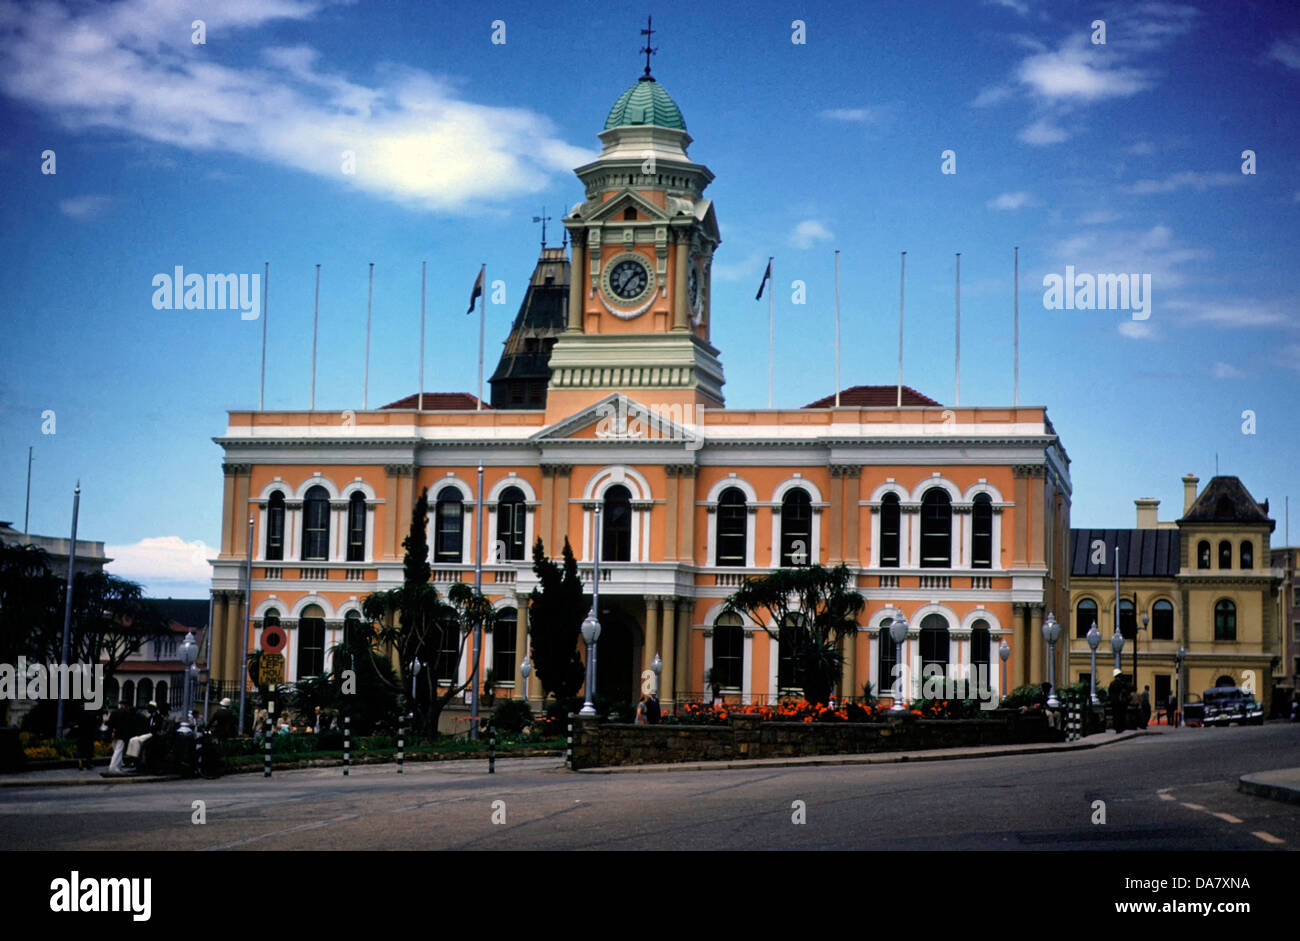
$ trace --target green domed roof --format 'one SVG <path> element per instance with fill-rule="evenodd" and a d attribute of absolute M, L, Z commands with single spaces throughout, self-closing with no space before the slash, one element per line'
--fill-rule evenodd
<path fill-rule="evenodd" d="M 643 78 L 623 93 L 611 108 L 603 130 L 609 130 L 616 127 L 650 125 L 684 131 L 686 126 L 678 106 L 664 89 L 653 79 Z"/>

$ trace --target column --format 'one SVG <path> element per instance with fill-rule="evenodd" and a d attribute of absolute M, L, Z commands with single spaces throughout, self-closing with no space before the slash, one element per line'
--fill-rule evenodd
<path fill-rule="evenodd" d="M 694 562 L 694 529 L 696 510 L 696 466 L 692 464 L 684 464 L 678 466 L 678 499 L 681 511 L 681 523 L 677 559 Z"/>
<path fill-rule="evenodd" d="M 217 590 L 212 592 L 213 602 L 212 623 L 209 628 L 212 632 L 208 669 L 211 680 L 222 681 L 227 680 L 224 652 L 228 637 L 226 630 L 226 592 Z"/>
<path fill-rule="evenodd" d="M 844 560 L 852 566 L 857 565 L 860 558 L 860 540 L 859 529 L 861 510 L 860 503 L 861 466 L 854 465 L 845 467 L 844 489 L 845 534 L 844 538 L 845 544 Z"/>
<path fill-rule="evenodd" d="M 687 331 L 688 284 L 688 246 L 684 232 L 679 232 L 675 248 L 673 318 L 672 330 L 677 331 Z"/>
<path fill-rule="evenodd" d="M 230 465 L 235 471 L 232 514 L 233 536 L 233 547 L 236 555 L 241 558 L 245 558 L 248 550 L 248 521 L 251 515 L 251 506 L 249 502 L 251 479 L 251 464 Z"/>
<path fill-rule="evenodd" d="M 586 276 L 586 263 L 585 240 L 580 231 L 571 231 L 571 263 L 567 332 L 582 332 L 583 328 L 582 322 L 584 302 L 583 287 Z"/>
<path fill-rule="evenodd" d="M 1027 465 L 1017 465 L 1013 468 L 1014 480 L 1014 498 L 1016 509 L 1014 516 L 1013 553 L 1012 567 L 1022 567 L 1028 564 L 1028 534 L 1031 523 L 1028 496 Z"/>
<path fill-rule="evenodd" d="M 676 622 L 676 599 L 672 597 L 663 597 L 663 621 L 664 627 L 661 645 L 662 651 L 663 669 L 660 679 L 661 702 L 665 711 L 672 711 L 675 707 L 676 698 L 675 693 L 675 632 L 672 627 Z"/>
<path fill-rule="evenodd" d="M 843 543 L 844 483 L 842 473 L 843 468 L 838 465 L 831 465 L 829 469 L 830 473 L 830 486 L 829 490 L 830 506 L 830 520 L 827 564 L 834 566 L 843 560 Z"/>
<path fill-rule="evenodd" d="M 841 680 L 841 698 L 845 699 L 858 696 L 860 690 L 860 685 L 857 680 L 856 673 L 856 655 L 857 635 L 843 637 L 843 662 Z"/>
<path fill-rule="evenodd" d="M 222 530 L 220 548 L 221 555 L 228 556 L 234 553 L 233 531 L 238 527 L 238 515 L 235 511 L 234 490 L 235 477 L 238 465 L 230 464 L 223 464 L 223 493 Z"/>
<path fill-rule="evenodd" d="M 647 595 L 645 599 L 646 608 L 645 631 L 645 641 L 643 651 L 643 657 L 642 670 L 650 669 L 656 653 L 660 653 L 659 623 L 659 596 Z"/>
<path fill-rule="evenodd" d="M 1046 680 L 1046 645 L 1042 638 L 1041 630 L 1044 614 L 1043 605 L 1030 605 L 1030 623 L 1029 634 L 1033 638 L 1031 646 L 1034 655 L 1031 668 L 1029 682 L 1037 684 Z"/>
<path fill-rule="evenodd" d="M 668 560 L 679 558 L 678 547 L 678 525 L 680 517 L 680 492 L 678 476 L 679 466 L 670 464 L 665 466 L 666 482 L 666 497 L 665 512 L 666 516 L 664 558 Z"/>
<path fill-rule="evenodd" d="M 555 495 L 554 480 L 554 465 L 542 464 L 540 468 L 542 476 L 540 526 L 540 530 L 535 532 L 535 538 L 541 538 L 548 553 L 553 558 L 556 554 L 553 536 L 554 504 Z"/>
<path fill-rule="evenodd" d="M 230 681 L 239 682 L 245 674 L 240 659 L 242 651 L 243 625 L 247 624 L 242 592 L 227 592 L 226 634 L 228 638 L 224 654 L 226 678 Z"/>
<path fill-rule="evenodd" d="M 564 539 L 569 535 L 570 517 L 570 506 L 572 465 L 555 465 L 556 478 L 555 485 L 555 532 L 553 541 L 555 545 L 562 546 Z"/>
<path fill-rule="evenodd" d="M 677 606 L 675 650 L 676 663 L 674 675 L 680 688 L 685 692 L 691 675 L 690 664 L 692 645 L 692 617 L 694 603 L 693 599 L 680 599 Z M 669 623 L 665 618 L 665 628 Z"/>

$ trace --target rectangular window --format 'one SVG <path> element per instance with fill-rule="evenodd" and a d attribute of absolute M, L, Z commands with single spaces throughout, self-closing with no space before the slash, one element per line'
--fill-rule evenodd
<path fill-rule="evenodd" d="M 493 626 L 493 663 L 494 677 L 497 684 L 514 682 L 516 666 L 516 641 L 517 615 L 513 609 L 508 609 L 499 616 Z"/>

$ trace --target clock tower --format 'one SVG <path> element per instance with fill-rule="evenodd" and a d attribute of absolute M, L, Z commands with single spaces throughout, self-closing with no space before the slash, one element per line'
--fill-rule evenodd
<path fill-rule="evenodd" d="M 647 56 L 645 74 L 616 100 L 599 135 L 604 149 L 597 160 L 575 169 L 587 196 L 563 220 L 573 246 L 567 325 L 551 353 L 547 411 L 558 420 L 616 391 L 647 405 L 722 406 L 724 377 L 717 350 L 709 343 L 711 262 L 720 238 L 712 203 L 702 195 L 714 176 L 706 166 L 690 161 L 686 151 L 692 141 L 678 106 L 652 75 Z"/>

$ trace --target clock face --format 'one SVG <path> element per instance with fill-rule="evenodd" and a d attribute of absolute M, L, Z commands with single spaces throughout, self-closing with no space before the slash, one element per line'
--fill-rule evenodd
<path fill-rule="evenodd" d="M 629 301 L 637 298 L 643 294 L 649 284 L 649 273 L 647 267 L 641 262 L 631 259 L 626 259 L 617 263 L 612 269 L 609 276 L 609 285 L 615 296 L 621 300 Z"/>

